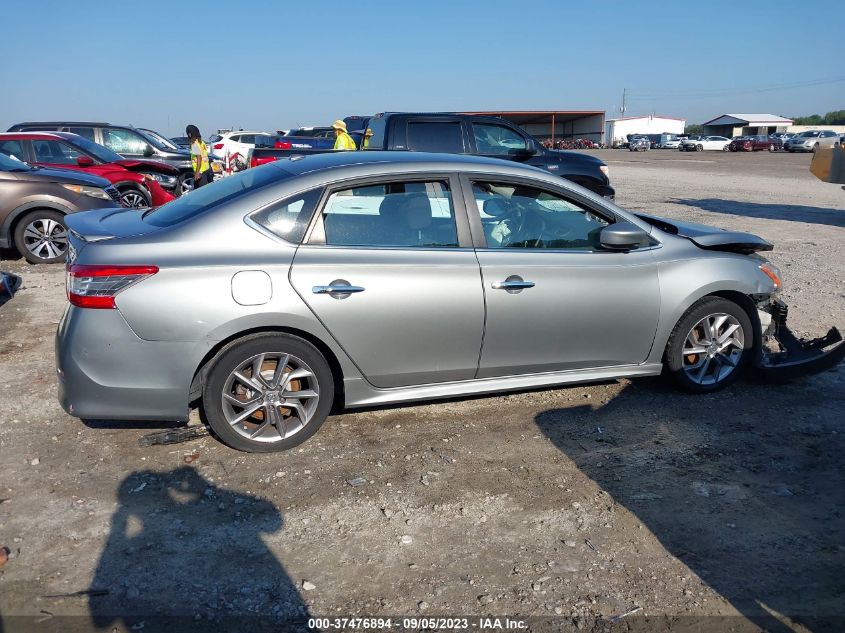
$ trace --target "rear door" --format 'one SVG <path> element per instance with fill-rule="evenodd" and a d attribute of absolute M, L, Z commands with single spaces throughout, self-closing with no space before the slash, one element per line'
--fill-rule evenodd
<path fill-rule="evenodd" d="M 652 246 L 625 253 L 601 250 L 598 233 L 615 219 L 591 202 L 552 186 L 518 179 L 467 178 L 464 182 L 471 223 L 476 232 L 487 312 L 483 349 L 477 378 L 640 364 L 645 361 L 651 349 L 657 326 L 660 302 L 657 269 Z"/>
<path fill-rule="evenodd" d="M 297 251 L 291 270 L 291 281 L 297 292 L 336 339 L 371 384 L 384 388 L 470 379 L 476 374 L 483 330 L 484 306 L 478 263 L 471 244 L 463 201 L 454 195 L 456 178 L 443 174 L 420 177 L 389 177 L 351 181 L 331 188 L 325 195 L 309 234 Z"/>

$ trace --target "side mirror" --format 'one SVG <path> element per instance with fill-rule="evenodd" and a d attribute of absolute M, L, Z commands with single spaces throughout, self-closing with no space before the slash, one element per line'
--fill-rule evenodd
<path fill-rule="evenodd" d="M 78 166 L 83 167 L 90 167 L 95 164 L 92 158 L 82 155 L 77 158 L 77 162 Z"/>
<path fill-rule="evenodd" d="M 600 234 L 600 242 L 602 247 L 609 250 L 624 251 L 630 250 L 648 242 L 648 234 L 641 228 L 629 222 L 618 222 L 605 227 Z"/>
<path fill-rule="evenodd" d="M 144 146 L 143 155 L 143 156 L 148 157 L 152 157 L 154 154 L 153 148 L 148 144 Z"/>

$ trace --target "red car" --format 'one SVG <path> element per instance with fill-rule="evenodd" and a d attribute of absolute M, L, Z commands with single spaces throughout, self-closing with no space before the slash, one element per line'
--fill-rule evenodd
<path fill-rule="evenodd" d="M 111 182 L 120 193 L 120 203 L 126 207 L 137 207 L 159 206 L 175 198 L 163 188 L 162 184 L 176 183 L 179 173 L 177 169 L 164 163 L 153 161 L 126 159 L 106 148 L 78 135 L 64 132 L 18 132 L 14 133 L 0 133 L 0 153 L 12 156 L 35 166 L 76 170 L 99 176 Z"/>
<path fill-rule="evenodd" d="M 732 140 L 728 147 L 730 151 L 734 152 L 741 151 L 749 151 L 749 152 L 761 150 L 776 151 L 782 148 L 782 142 L 777 138 L 764 135 L 752 135 L 750 136 L 743 136 Z"/>

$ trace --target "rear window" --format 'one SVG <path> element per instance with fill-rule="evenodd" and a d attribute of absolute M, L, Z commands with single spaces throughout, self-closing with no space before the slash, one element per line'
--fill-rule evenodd
<path fill-rule="evenodd" d="M 290 174 L 275 164 L 269 164 L 264 166 L 243 171 L 192 191 L 164 205 L 146 212 L 144 216 L 145 221 L 154 226 L 161 227 L 169 227 L 196 217 L 219 205 L 236 199 L 269 184 L 276 183 L 288 178 Z"/>
<path fill-rule="evenodd" d="M 421 121 L 410 121 L 407 128 L 407 148 L 414 151 L 420 151 L 450 153 L 464 153 L 464 146 L 460 121 L 433 121 L 429 122 Z"/>

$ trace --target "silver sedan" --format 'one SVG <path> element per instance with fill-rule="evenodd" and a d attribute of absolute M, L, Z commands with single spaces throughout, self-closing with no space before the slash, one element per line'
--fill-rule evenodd
<path fill-rule="evenodd" d="M 685 390 L 704 394 L 732 383 L 747 364 L 773 374 L 817 370 L 838 362 L 845 352 L 834 329 L 820 341 L 798 343 L 785 326 L 786 307 L 776 298 L 781 285 L 779 270 L 755 253 L 772 247 L 759 237 L 630 213 L 576 185 L 532 167 L 494 159 L 402 152 L 349 152 L 281 161 L 243 172 L 193 192 L 155 210 L 101 210 L 69 215 L 68 306 L 58 328 L 56 348 L 61 404 L 72 415 L 88 419 L 185 420 L 191 406 L 201 406 L 215 435 L 230 446 L 247 451 L 289 450 L 315 433 L 332 410 L 656 374 L 666 371 Z"/>

